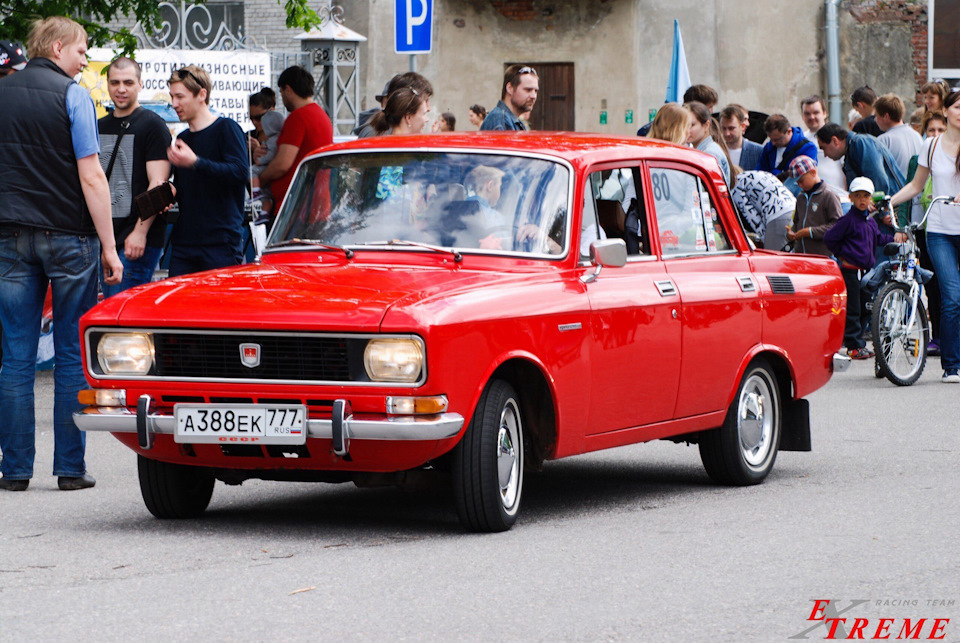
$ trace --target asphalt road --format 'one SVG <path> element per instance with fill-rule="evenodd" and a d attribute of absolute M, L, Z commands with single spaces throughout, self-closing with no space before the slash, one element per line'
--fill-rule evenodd
<path fill-rule="evenodd" d="M 873 378 L 872 363 L 857 363 L 812 397 L 814 452 L 781 454 L 768 481 L 750 489 L 713 486 L 702 469 L 696 448 L 659 441 L 555 462 L 527 478 L 521 519 L 511 532 L 497 535 L 464 534 L 444 488 L 422 490 L 248 481 L 238 488 L 218 484 L 209 510 L 200 520 L 157 521 L 144 509 L 137 482 L 135 456 L 107 434 L 89 435 L 87 467 L 99 480 L 94 490 L 59 492 L 51 475 L 52 430 L 39 430 L 36 476 L 26 494 L 0 493 L 0 641 L 90 639 L 110 641 L 161 637 L 172 640 L 498 640 L 784 641 L 798 635 L 821 641 L 828 631 L 810 618 L 815 599 L 831 599 L 839 617 L 867 619 L 866 637 L 887 617 L 894 638 L 905 619 L 926 619 L 921 637 L 926 639 L 935 618 L 949 618 L 940 631 L 945 640 L 960 641 L 960 475 L 960 387 L 940 384 L 938 360 L 932 360 L 920 383 L 903 389 Z M 53 378 L 42 373 L 38 381 L 39 427 L 50 427 Z"/>

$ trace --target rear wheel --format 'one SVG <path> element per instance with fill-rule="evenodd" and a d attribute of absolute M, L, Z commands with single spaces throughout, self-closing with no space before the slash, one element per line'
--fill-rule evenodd
<path fill-rule="evenodd" d="M 195 518 L 204 512 L 211 500 L 215 478 L 196 467 L 171 464 L 149 459 L 138 455 L 138 472 L 142 497 L 148 510 L 157 518 L 172 519 Z"/>
<path fill-rule="evenodd" d="M 753 362 L 747 370 L 721 428 L 703 433 L 699 443 L 701 458 L 708 475 L 715 481 L 721 484 L 744 486 L 761 483 L 772 469 L 777 455 L 781 433 L 782 417 L 781 405 L 776 378 L 769 364 L 761 359 Z"/>
<path fill-rule="evenodd" d="M 520 508 L 524 469 L 524 446 L 523 423 L 518 396 L 510 384 L 502 380 L 493 380 L 481 397 L 468 429 L 453 454 L 453 485 L 458 514 L 462 524 L 471 531 L 486 532 L 506 531 L 515 523 Z"/>
<path fill-rule="evenodd" d="M 911 323 L 910 288 L 905 284 L 894 281 L 885 285 L 878 294 L 874 304 L 872 319 L 877 366 L 882 374 L 893 383 L 902 386 L 909 386 L 916 382 L 924 370 L 926 358 L 928 321 L 925 309 L 921 301 L 917 301 L 917 310 Z"/>

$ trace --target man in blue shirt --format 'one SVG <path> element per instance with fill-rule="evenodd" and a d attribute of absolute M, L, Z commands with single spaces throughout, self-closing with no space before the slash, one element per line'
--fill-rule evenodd
<path fill-rule="evenodd" d="M 826 156 L 837 161 L 843 159 L 843 169 L 848 183 L 859 176 L 867 177 L 872 181 L 876 189 L 890 195 L 894 194 L 904 185 L 905 180 L 896 160 L 885 146 L 878 139 L 871 135 L 848 132 L 836 123 L 827 123 L 817 133 L 818 142 Z"/>
<path fill-rule="evenodd" d="M 168 271 L 171 277 L 240 264 L 242 260 L 242 237 L 244 193 L 249 171 L 244 132 L 234 120 L 219 117 L 210 110 L 209 103 L 212 84 L 208 74 L 198 66 L 190 65 L 174 72 L 168 80 L 173 107 L 181 121 L 188 123 L 189 129 L 181 133 L 168 151 L 168 159 L 175 169 L 175 182 L 180 211 L 171 236 L 171 257 Z"/>
<path fill-rule="evenodd" d="M 536 102 L 539 90 L 539 79 L 536 71 L 533 67 L 515 64 L 509 66 L 505 72 L 502 90 L 501 99 L 495 108 L 490 111 L 484 120 L 480 130 L 485 131 L 503 130 L 510 131 L 525 131 L 526 127 L 520 117 L 524 114 L 531 112 Z"/>
<path fill-rule="evenodd" d="M 85 437 L 74 424 L 72 414 L 81 408 L 76 396 L 85 385 L 80 356 L 79 317 L 97 302 L 98 254 L 103 264 L 105 285 L 121 282 L 123 269 L 115 245 L 108 183 L 99 162 L 99 145 L 95 107 L 89 95 L 72 80 L 86 68 L 87 35 L 82 26 L 65 17 L 50 17 L 34 24 L 27 47 L 33 57 L 24 70 L 0 80 L 0 105 L 5 106 L 0 123 L 0 156 L 4 165 L 0 177 L 0 263 L 4 265 L 0 289 L 0 319 L 4 328 L 2 368 L 0 372 L 0 449 L 2 453 L 0 490 L 25 491 L 33 474 L 35 451 L 34 379 L 41 315 L 48 282 L 52 290 L 55 358 L 54 444 L 53 471 L 61 491 L 93 487 L 96 480 L 85 471 Z"/>

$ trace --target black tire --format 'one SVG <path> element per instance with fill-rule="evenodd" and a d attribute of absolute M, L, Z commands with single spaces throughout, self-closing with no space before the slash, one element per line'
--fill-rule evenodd
<path fill-rule="evenodd" d="M 719 484 L 742 486 L 753 485 L 761 483 L 773 468 L 778 451 L 782 427 L 782 409 L 778 384 L 774 372 L 765 360 L 757 359 L 748 367 L 721 427 L 702 434 L 699 445 L 702 462 L 710 478 Z"/>
<path fill-rule="evenodd" d="M 872 318 L 872 324 L 877 365 L 882 375 L 895 384 L 901 386 L 910 386 L 919 379 L 925 367 L 928 339 L 928 318 L 922 301 L 918 301 L 916 318 L 908 333 L 902 329 L 908 321 L 910 312 L 909 297 L 910 290 L 908 285 L 898 282 L 890 282 L 881 289 L 874 302 Z"/>
<path fill-rule="evenodd" d="M 149 459 L 138 455 L 138 470 L 141 492 L 146 507 L 155 517 L 163 519 L 181 519 L 198 517 L 205 511 L 211 499 L 215 481 L 214 477 L 195 467 L 171 464 Z"/>
<path fill-rule="evenodd" d="M 501 380 L 492 380 L 480 398 L 477 408 L 461 441 L 453 452 L 453 488 L 459 519 L 466 529 L 477 532 L 499 532 L 508 530 L 516 521 L 521 504 L 524 467 L 524 440 L 522 415 L 518 396 L 511 385 Z"/>

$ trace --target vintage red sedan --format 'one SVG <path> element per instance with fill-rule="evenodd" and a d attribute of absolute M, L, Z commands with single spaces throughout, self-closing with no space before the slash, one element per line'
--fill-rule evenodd
<path fill-rule="evenodd" d="M 216 479 L 235 485 L 249 478 L 308 481 L 378 481 L 422 469 L 447 470 L 461 522 L 472 531 L 499 531 L 512 527 L 521 507 L 524 472 L 552 459 L 661 438 L 698 445 L 706 472 L 721 485 L 759 484 L 771 470 L 779 450 L 810 450 L 808 395 L 825 384 L 838 367 L 847 297 L 836 264 L 825 258 L 755 250 L 743 233 L 714 159 L 696 151 L 655 141 L 574 134 L 476 134 L 368 139 L 327 147 L 303 161 L 259 262 L 158 282 L 107 299 L 81 319 L 85 372 L 93 389 L 81 395 L 87 407 L 74 417 L 80 429 L 109 431 L 138 454 L 140 485 L 147 509 L 160 518 L 194 517 L 207 508 Z"/>

